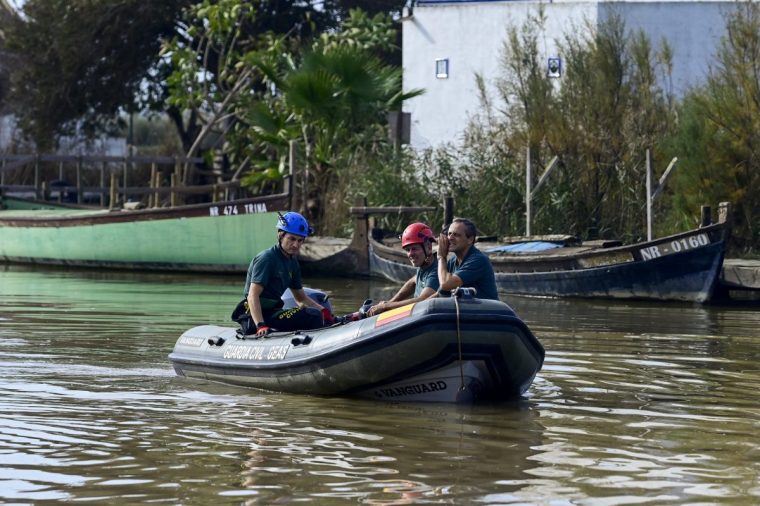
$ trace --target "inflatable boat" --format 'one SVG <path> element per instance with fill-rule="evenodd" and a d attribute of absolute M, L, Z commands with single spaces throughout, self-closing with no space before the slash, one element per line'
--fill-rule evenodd
<path fill-rule="evenodd" d="M 194 327 L 181 335 L 169 357 L 178 375 L 279 392 L 332 396 L 350 396 L 380 400 L 426 402 L 467 402 L 516 398 L 525 393 L 542 366 L 545 352 L 541 344 L 510 307 L 498 301 L 465 297 L 435 298 L 398 308 L 369 318 L 315 330 L 271 334 L 267 337 L 243 336 L 234 328 L 211 325 Z"/>

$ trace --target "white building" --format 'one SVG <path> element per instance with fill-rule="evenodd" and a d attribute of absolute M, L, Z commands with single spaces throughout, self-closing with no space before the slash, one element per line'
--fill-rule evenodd
<path fill-rule="evenodd" d="M 621 16 L 628 30 L 644 32 L 656 47 L 664 38 L 673 50 L 672 93 L 677 97 L 683 96 L 688 88 L 703 81 L 725 30 L 725 16 L 740 3 L 735 0 L 624 0 L 610 1 L 588 0 L 499 0 L 484 1 L 463 0 L 418 0 L 405 10 L 403 21 L 403 87 L 405 91 L 421 87 L 426 93 L 405 103 L 404 111 L 411 114 L 410 144 L 418 150 L 447 143 L 458 143 L 469 118 L 479 111 L 479 99 L 475 79 L 476 74 L 482 75 L 488 84 L 493 84 L 500 72 L 498 61 L 509 26 L 521 27 L 528 16 L 537 14 L 540 3 L 544 10 L 546 21 L 542 49 L 548 70 L 551 62 L 561 61 L 562 55 L 557 53 L 555 43 L 572 30 L 578 30 L 587 22 L 598 25 L 612 15 Z"/>

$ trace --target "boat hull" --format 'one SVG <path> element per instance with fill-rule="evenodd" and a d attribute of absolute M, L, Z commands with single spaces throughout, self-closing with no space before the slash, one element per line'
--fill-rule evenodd
<path fill-rule="evenodd" d="M 560 254 L 555 250 L 541 254 L 511 255 L 489 254 L 495 273 L 498 288 L 508 294 L 572 297 L 665 300 L 705 303 L 710 300 L 720 275 L 725 252 L 727 231 L 723 223 L 648 242 L 619 247 L 592 249 L 573 254 Z M 373 274 L 402 283 L 415 274 L 404 254 L 373 240 L 370 244 L 370 269 Z"/>
<path fill-rule="evenodd" d="M 201 326 L 189 330 L 181 336 L 169 357 L 179 375 L 280 392 L 318 395 L 345 396 L 397 401 L 436 402 L 473 402 L 478 400 L 514 398 L 524 394 L 540 369 L 544 358 L 543 348 L 524 323 L 504 304 L 497 301 L 433 299 L 394 312 L 331 328 L 275 335 L 267 339 L 237 339 L 234 329 L 215 326 Z M 459 308 L 459 332 L 457 332 L 457 304 Z"/>
<path fill-rule="evenodd" d="M 275 240 L 276 211 L 284 209 L 286 198 L 266 198 L 262 199 L 182 206 L 176 208 L 120 211 L 69 209 L 48 209 L 5 211 L 0 212 L 0 261 L 22 263 L 170 271 L 245 272 L 251 260 L 257 253 L 273 244 Z"/>

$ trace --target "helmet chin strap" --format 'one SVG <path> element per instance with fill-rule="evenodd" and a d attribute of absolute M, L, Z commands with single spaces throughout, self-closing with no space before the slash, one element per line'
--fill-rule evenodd
<path fill-rule="evenodd" d="M 432 246 L 432 242 L 431 240 L 427 240 L 423 242 L 423 250 L 425 253 L 425 260 L 423 261 L 423 265 L 428 265 L 432 262 L 432 258 L 434 254 Z M 429 254 L 426 248 L 426 247 L 429 246 Z"/>

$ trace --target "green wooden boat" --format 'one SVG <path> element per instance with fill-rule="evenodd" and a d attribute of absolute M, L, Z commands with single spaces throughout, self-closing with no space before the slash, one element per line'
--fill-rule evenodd
<path fill-rule="evenodd" d="M 127 210 L 113 210 L 70 208 L 54 204 L 36 205 L 4 198 L 5 210 L 0 211 L 0 261 L 22 263 L 111 268 L 215 272 L 240 272 L 246 270 L 253 256 L 274 243 L 277 212 L 286 210 L 289 203 L 288 193 L 224 202 L 197 204 L 166 208 Z"/>

